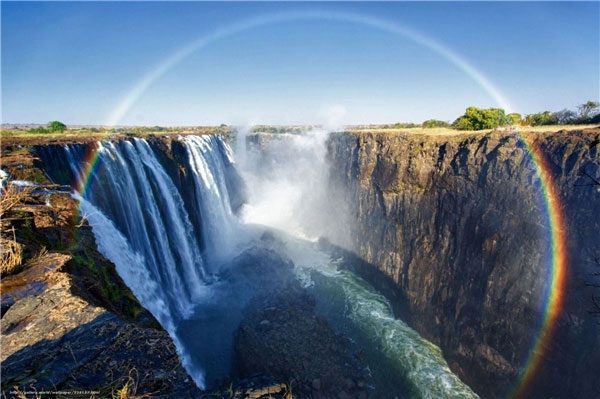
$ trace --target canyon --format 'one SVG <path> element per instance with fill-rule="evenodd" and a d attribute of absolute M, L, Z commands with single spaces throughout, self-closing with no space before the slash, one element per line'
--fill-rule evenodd
<path fill-rule="evenodd" d="M 69 355 L 68 346 L 86 347 L 91 332 L 104 327 L 107 339 L 85 352 L 86 360 L 67 362 L 69 373 L 51 374 L 44 386 L 95 388 L 89 381 L 93 370 L 107 371 L 112 360 L 124 376 L 127 363 L 149 370 L 139 381 L 137 393 L 195 396 L 203 395 L 197 387 L 218 390 L 232 381 L 243 391 L 286 396 L 290 386 L 298 397 L 472 397 L 499 398 L 508 396 L 526 367 L 527 357 L 539 334 L 547 297 L 551 260 L 551 228 L 542 185 L 528 147 L 535 148 L 549 168 L 564 216 L 569 258 L 564 297 L 553 340 L 543 348 L 543 365 L 525 397 L 599 397 L 595 372 L 600 365 L 599 323 L 592 313 L 594 288 L 585 284 L 598 247 L 600 193 L 592 179 L 600 174 L 600 129 L 546 133 L 519 133 L 513 130 L 447 135 L 410 134 L 372 131 L 293 134 L 242 133 L 220 136 L 185 136 L 123 137 L 101 142 L 84 139 L 62 142 L 2 143 L 3 167 L 14 180 L 35 181 L 36 187 L 16 218 L 33 217 L 32 234 L 44 237 L 47 252 L 24 270 L 2 278 L 2 324 L 4 391 L 13 385 L 44 381 L 35 362 L 50 344 L 46 370 Z M 130 349 L 117 338 L 134 332 L 135 339 L 171 348 L 163 362 L 174 365 L 167 374 L 152 348 Z M 81 319 L 51 317 L 64 333 L 44 324 L 50 314 L 63 308 L 34 305 L 51 301 L 86 309 Z M 95 268 L 103 269 L 100 286 L 117 286 L 113 291 L 94 288 Z M 26 228 L 17 224 L 17 241 L 23 241 Z M 49 211 L 65 213 L 61 218 L 39 216 Z M 69 185 L 81 192 L 71 197 Z M 316 345 L 315 330 L 323 341 Z"/>

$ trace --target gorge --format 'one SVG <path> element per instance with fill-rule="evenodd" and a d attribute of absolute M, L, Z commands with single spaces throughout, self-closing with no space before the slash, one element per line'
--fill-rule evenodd
<path fill-rule="evenodd" d="M 98 251 L 115 266 L 117 273 L 143 306 L 169 335 L 185 370 L 200 389 L 213 389 L 229 381 L 265 374 L 292 386 L 299 397 L 355 397 L 444 398 L 506 398 L 526 385 L 519 397 L 596 397 L 600 394 L 594 374 L 600 364 L 600 341 L 597 321 L 590 314 L 592 288 L 584 286 L 588 265 L 598 247 L 600 192 L 587 178 L 600 174 L 600 130 L 523 133 L 504 131 L 434 135 L 366 131 L 332 132 L 313 130 L 298 134 L 249 132 L 241 129 L 228 135 L 123 137 L 103 141 L 85 140 L 66 143 L 37 143 L 26 149 L 36 156 L 36 164 L 54 184 L 72 187 L 84 221 L 90 225 Z M 544 161 L 566 222 L 561 227 L 569 256 L 560 309 L 552 326 L 553 339 L 538 346 L 549 299 L 556 288 L 550 282 L 554 257 L 545 188 L 530 148 Z M 520 381 L 528 371 L 531 356 L 544 358 L 532 381 Z M 23 360 L 9 352 L 2 358 L 7 371 Z M 15 340 L 24 330 L 3 330 L 3 342 Z M 23 383 L 23 377 L 9 370 L 11 383 Z M 3 311 L 3 319 L 19 309 L 14 305 Z M 185 395 L 200 395 L 188 387 Z"/>

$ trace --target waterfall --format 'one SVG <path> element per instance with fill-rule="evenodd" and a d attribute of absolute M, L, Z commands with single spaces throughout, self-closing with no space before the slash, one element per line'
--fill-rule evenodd
<path fill-rule="evenodd" d="M 114 263 L 119 274 L 145 308 L 149 310 L 171 336 L 184 366 L 200 389 L 229 375 L 233 356 L 233 337 L 249 297 L 262 290 L 261 281 L 245 280 L 245 275 L 232 275 L 246 261 L 237 257 L 238 268 L 232 267 L 221 273 L 233 257 L 242 253 L 243 246 L 256 245 L 266 226 L 280 230 L 277 239 L 282 245 L 278 250 L 296 265 L 293 275 L 316 296 L 319 311 L 334 327 L 368 346 L 367 357 L 379 388 L 388 391 L 398 388 L 400 396 L 408 389 L 413 397 L 476 397 L 449 369 L 439 349 L 425 340 L 393 315 L 386 300 L 365 282 L 350 272 L 341 269 L 342 265 L 314 243 L 315 238 L 324 235 L 342 240 L 347 224 L 343 197 L 328 190 L 327 132 L 314 132 L 302 135 L 263 135 L 251 138 L 259 145 L 247 149 L 244 142 L 240 172 L 248 184 L 247 193 L 237 170 L 230 146 L 219 136 L 180 136 L 168 152 L 158 148 L 162 143 L 152 143 L 140 138 L 94 143 L 98 162 L 90 176 L 84 194 L 74 193 L 82 213 L 92 227 L 100 253 Z M 55 150 L 40 148 L 39 153 L 45 164 L 56 166 L 48 171 L 55 180 L 80 181 L 87 173 L 86 155 L 91 148 L 73 143 Z M 255 266 L 255 259 L 251 258 L 248 265 Z"/>
<path fill-rule="evenodd" d="M 117 272 L 139 300 L 161 324 L 166 331 L 171 335 L 183 364 L 198 386 L 204 387 L 204 374 L 193 362 L 188 354 L 183 350 L 181 342 L 176 335 L 176 327 L 168 306 L 164 291 L 151 276 L 145 266 L 145 258 L 135 251 L 129 246 L 128 241 L 108 218 L 97 208 L 76 192 L 73 197 L 79 201 L 82 214 L 86 215 L 87 220 L 92 227 L 99 251 L 115 264 Z"/>
<path fill-rule="evenodd" d="M 208 261 L 221 257 L 233 241 L 235 218 L 231 205 L 227 178 L 233 159 L 231 150 L 221 137 L 180 137 L 187 154 L 187 167 L 193 174 L 195 204 L 202 220 L 202 231 L 196 231 L 189 215 L 182 193 L 147 141 L 139 138 L 95 144 L 98 158 L 96 169 L 90 178 L 84 197 L 75 192 L 82 214 L 92 226 L 100 251 L 115 264 L 120 275 L 140 301 L 172 336 L 186 368 L 199 387 L 205 387 L 204 375 L 194 364 L 177 334 L 177 326 L 181 320 L 191 317 L 197 305 L 207 300 L 212 270 L 207 267 Z M 62 158 L 68 162 L 72 181 L 80 181 L 88 167 L 85 160 L 86 148 L 80 144 L 64 145 Z M 54 160 L 55 154 L 45 152 L 42 157 Z M 66 171 L 57 171 L 62 175 Z"/>
<path fill-rule="evenodd" d="M 206 136 L 186 136 L 181 139 L 185 145 L 194 180 L 197 208 L 202 216 L 202 229 L 207 253 L 213 261 L 221 259 L 230 253 L 236 239 L 236 223 L 231 206 L 229 192 L 226 180 L 226 168 L 233 163 L 233 156 L 230 148 L 220 137 L 204 135 Z"/>
<path fill-rule="evenodd" d="M 105 214 L 125 237 L 133 250 L 141 255 L 150 276 L 163 287 L 163 291 L 170 296 L 167 302 L 180 319 L 188 317 L 203 294 L 203 288 L 211 273 L 204 258 L 214 259 L 222 255 L 234 240 L 235 217 L 231 207 L 227 181 L 227 169 L 233 162 L 231 150 L 222 138 L 214 136 L 189 136 L 180 138 L 186 150 L 189 164 L 187 166 L 192 173 L 195 186 L 195 205 L 201 217 L 203 231 L 195 231 L 184 202 L 182 194 L 146 140 L 138 138 L 113 142 L 98 143 L 98 165 L 86 191 L 86 199 Z M 74 177 L 79 179 L 83 175 L 85 151 L 78 145 L 65 145 L 64 151 Z"/>

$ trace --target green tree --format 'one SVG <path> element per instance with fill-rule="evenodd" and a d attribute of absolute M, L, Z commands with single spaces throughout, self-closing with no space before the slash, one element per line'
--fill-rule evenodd
<path fill-rule="evenodd" d="M 422 127 L 425 128 L 445 127 L 449 127 L 450 125 L 448 122 L 440 120 L 430 119 L 431 120 L 427 120 L 422 123 Z"/>
<path fill-rule="evenodd" d="M 585 123 L 591 119 L 599 113 L 600 104 L 595 101 L 589 101 L 576 107 L 579 112 L 579 119 L 580 123 Z"/>
<path fill-rule="evenodd" d="M 531 126 L 552 125 L 558 123 L 557 116 L 553 113 L 549 111 L 540 112 L 535 114 L 530 114 L 526 116 L 525 120 L 525 124 Z"/>
<path fill-rule="evenodd" d="M 522 115 L 518 113 L 511 113 L 507 115 L 507 117 L 512 125 L 519 125 L 523 122 L 522 117 Z"/>
<path fill-rule="evenodd" d="M 467 108 L 464 115 L 461 116 L 455 120 L 452 126 L 459 130 L 476 130 L 491 129 L 512 123 L 503 109 L 497 108 L 493 108 L 483 109 L 471 106 Z"/>
<path fill-rule="evenodd" d="M 50 132 L 63 132 L 67 127 L 65 124 L 59 121 L 52 121 L 48 123 L 48 128 Z"/>

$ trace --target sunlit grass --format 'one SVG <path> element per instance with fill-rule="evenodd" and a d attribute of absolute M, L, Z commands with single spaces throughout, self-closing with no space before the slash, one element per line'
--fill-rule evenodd
<path fill-rule="evenodd" d="M 459 130 L 446 127 L 422 128 L 423 127 L 405 128 L 382 128 L 375 126 L 371 127 L 352 127 L 348 128 L 349 131 L 365 133 L 370 132 L 397 134 L 413 134 L 417 135 L 421 134 L 428 135 L 437 135 L 441 136 L 446 135 L 460 135 L 483 134 L 490 133 L 493 129 L 480 130 L 476 131 L 471 131 Z M 588 125 L 556 125 L 534 126 L 516 126 L 516 130 L 522 132 L 545 133 L 557 132 L 563 130 L 570 131 L 598 127 L 599 125 L 590 124 Z M 511 128 L 498 128 L 497 131 L 507 131 Z"/>
<path fill-rule="evenodd" d="M 21 129 L 0 129 L 0 141 L 25 144 L 34 142 L 47 141 L 49 142 L 56 141 L 66 142 L 71 141 L 91 141 L 130 136 L 140 137 L 189 134 L 201 135 L 206 134 L 225 134 L 229 132 L 229 128 L 225 126 L 199 126 L 197 127 L 141 127 L 111 128 L 82 128 L 70 129 L 60 132 L 46 132 L 33 129 L 29 130 Z"/>
<path fill-rule="evenodd" d="M 33 130 L 5 129 L 0 129 L 0 139 L 7 139 L 11 141 L 21 141 L 25 143 L 31 140 L 40 141 L 100 140 L 131 135 L 139 137 L 146 137 L 154 135 L 203 134 L 227 134 L 235 129 L 225 126 L 199 126 L 197 127 L 132 127 L 115 129 L 111 128 L 88 128 L 68 129 L 62 132 L 42 132 Z M 344 130 L 353 132 L 366 133 L 371 132 L 395 134 L 406 134 L 440 136 L 448 136 L 482 134 L 490 133 L 493 129 L 474 131 L 457 130 L 449 127 L 437 127 L 425 128 L 421 127 L 401 128 L 393 128 L 374 125 L 368 126 L 347 126 Z M 571 131 L 599 127 L 599 125 L 589 124 L 585 125 L 556 125 L 534 126 L 517 126 L 516 129 L 521 132 L 544 133 L 556 132 L 562 130 Z M 298 131 L 298 126 L 292 127 L 278 127 L 278 131 Z M 496 130 L 505 131 L 511 128 L 503 127 Z"/>

